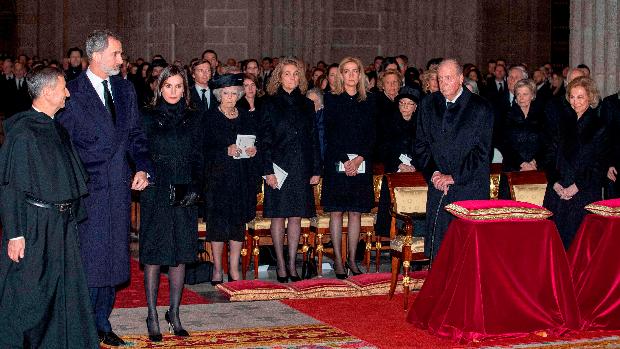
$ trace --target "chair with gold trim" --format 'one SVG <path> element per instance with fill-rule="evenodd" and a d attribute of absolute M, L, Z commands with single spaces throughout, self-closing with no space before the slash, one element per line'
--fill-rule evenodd
<path fill-rule="evenodd" d="M 490 166 L 490 199 L 497 200 L 499 196 L 499 192 L 502 169 L 502 164 L 498 163 L 492 163 Z"/>
<path fill-rule="evenodd" d="M 408 309 L 409 286 L 410 282 L 409 271 L 412 261 L 423 261 L 428 259 L 424 253 L 424 237 L 413 237 L 413 222 L 414 218 L 420 218 L 425 216 L 428 186 L 422 174 L 418 172 L 411 173 L 395 173 L 386 175 L 388 182 L 392 204 L 390 210 L 392 217 L 393 224 L 397 219 L 404 222 L 404 235 L 398 234 L 390 241 L 390 249 L 392 262 L 391 279 L 389 298 L 392 299 L 396 288 L 401 262 L 403 266 L 404 310 Z"/>
<path fill-rule="evenodd" d="M 317 270 L 319 278 L 322 275 L 322 264 L 324 248 L 323 237 L 330 234 L 329 229 L 329 225 L 330 217 L 329 213 L 324 213 L 320 204 L 322 185 L 322 178 L 317 186 L 315 186 L 315 200 L 317 211 L 317 216 L 310 221 L 311 228 L 314 238 L 315 252 L 318 257 Z M 374 232 L 374 226 L 376 218 L 376 207 L 369 213 L 362 213 L 361 217 L 360 240 L 365 240 L 366 244 L 364 262 L 367 272 L 370 267 L 370 251 L 372 247 L 371 243 Z M 343 223 L 342 225 L 343 233 L 341 237 L 341 254 L 344 265 L 347 254 L 347 237 L 348 215 L 343 214 Z M 376 182 L 379 178 L 379 188 L 382 175 L 374 175 L 372 180 Z M 379 192 L 375 185 L 375 206 L 378 199 Z"/>
<path fill-rule="evenodd" d="M 547 185 L 547 181 L 545 173 L 541 171 L 523 171 L 519 172 L 507 172 L 506 175 L 508 179 L 508 182 L 512 199 L 537 205 L 542 206 Z"/>
<path fill-rule="evenodd" d="M 261 192 L 257 194 L 257 201 L 256 218 L 247 224 L 249 237 L 252 241 L 252 252 L 254 268 L 254 279 L 258 279 L 258 271 L 260 251 L 260 246 L 273 245 L 270 228 L 271 226 L 271 218 L 267 218 L 263 217 L 264 187 L 264 181 L 261 186 Z M 307 259 L 307 252 L 310 246 L 310 241 L 313 241 L 312 233 L 310 230 L 310 219 L 306 218 L 301 218 L 301 234 L 300 238 L 302 246 L 298 251 L 298 253 L 302 253 L 302 258 L 305 263 Z M 288 242 L 285 234 L 284 243 L 287 244 Z M 245 267 L 244 271 L 247 271 L 249 263 Z M 285 227 L 288 222 L 285 222 Z"/>
<path fill-rule="evenodd" d="M 244 239 L 240 253 L 241 255 L 241 275 L 243 280 L 247 279 L 246 278 L 247 271 L 250 260 L 250 256 L 248 252 L 250 237 L 249 237 L 247 225 L 244 232 Z M 206 241 L 206 237 L 207 233 L 206 228 L 206 223 L 201 219 L 199 218 L 197 228 L 198 226 L 198 233 L 199 239 L 203 245 L 203 250 L 201 251 L 206 251 L 209 257 L 209 261 L 213 262 L 212 261 L 213 256 L 210 242 Z M 225 242 L 222 253 L 222 265 L 224 274 L 228 274 L 228 246 Z M 201 254 L 199 252 L 199 257 Z"/>

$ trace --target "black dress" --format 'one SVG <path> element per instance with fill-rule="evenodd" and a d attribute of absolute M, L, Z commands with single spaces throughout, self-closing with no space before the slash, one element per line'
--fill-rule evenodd
<path fill-rule="evenodd" d="M 244 241 L 244 225 L 255 217 L 256 211 L 256 190 L 259 179 L 257 164 L 260 153 L 259 151 L 255 157 L 247 159 L 235 159 L 227 155 L 227 147 L 235 143 L 238 134 L 247 135 L 257 135 L 257 127 L 255 119 L 244 109 L 239 109 L 239 116 L 233 119 L 229 119 L 217 108 L 208 113 L 205 118 L 205 195 L 205 219 L 207 227 L 207 240 L 220 242 L 229 240 Z M 255 145 L 258 150 L 258 139 Z"/>
<path fill-rule="evenodd" d="M 609 143 L 606 125 L 599 115 L 599 109 L 589 108 L 578 120 L 576 113 L 567 114 L 559 120 L 558 128 L 559 132 L 554 143 L 547 150 L 548 168 L 546 168 L 548 184 L 544 200 L 544 206 L 554 213 L 552 218 L 555 222 L 565 247 L 569 247 L 581 223 L 587 212 L 584 208 L 587 204 L 600 200 L 603 182 L 607 172 Z M 562 200 L 554 190 L 553 186 L 556 182 L 565 188 L 575 184 L 578 189 L 578 193 L 569 200 Z"/>
<path fill-rule="evenodd" d="M 326 144 L 324 175 L 321 202 L 325 212 L 369 212 L 374 204 L 373 179 L 373 163 L 371 156 L 375 140 L 375 102 L 373 93 L 368 93 L 366 100 L 358 102 L 358 94 L 352 96 L 344 92 L 338 95 L 330 93 L 325 95 L 325 112 L 324 116 Z M 338 162 L 345 162 L 349 160 L 347 154 L 356 154 L 363 157 L 365 162 L 365 173 L 360 173 L 351 177 L 342 172 L 337 171 Z"/>
<path fill-rule="evenodd" d="M 87 194 L 86 182 L 87 176 L 65 130 L 47 115 L 31 110 L 17 114 L 4 123 L 7 139 L 0 151 L 0 210 L 3 227 L 0 254 L 0 348 L 15 348 L 99 348 L 98 339 L 78 242 L 77 222 L 86 219 L 86 211 L 78 208 L 61 212 L 57 209 L 36 207 L 26 201 L 27 193 L 36 199 L 50 203 L 70 201 L 77 203 Z M 8 240 L 23 235 L 26 244 L 23 259 L 16 263 L 9 259 L 7 252 Z"/>
<path fill-rule="evenodd" d="M 281 189 L 273 189 L 265 184 L 264 217 L 273 218 L 298 217 L 315 217 L 315 206 L 313 188 L 309 183 L 312 176 L 319 176 L 321 172 L 320 150 L 319 143 L 314 121 L 314 107 L 313 102 L 301 94 L 298 87 L 289 94 L 281 88 L 275 94 L 266 99 L 261 114 L 261 129 L 262 171 L 263 175 L 274 174 L 273 164 L 277 165 L 289 174 Z"/>
<path fill-rule="evenodd" d="M 416 113 L 413 113 L 410 120 L 405 120 L 399 110 L 392 117 L 386 128 L 389 136 L 386 143 L 386 152 L 384 157 L 385 173 L 393 173 L 398 172 L 398 167 L 402 162 L 400 159 L 401 154 L 406 155 L 413 159 L 414 146 L 416 131 Z M 389 236 L 391 220 L 389 212 L 389 208 L 391 204 L 389 189 L 385 175 L 384 177 L 381 186 L 375 230 L 376 234 L 382 236 Z"/>
<path fill-rule="evenodd" d="M 236 105 L 237 108 L 244 109 L 249 112 L 249 115 L 253 117 L 257 118 L 261 115 L 261 111 L 263 103 L 263 97 L 261 97 L 255 96 L 254 105 L 254 110 L 250 111 L 250 107 L 249 103 L 245 97 L 240 99 L 239 100 Z"/>
<path fill-rule="evenodd" d="M 144 264 L 175 266 L 179 264 L 190 263 L 195 260 L 198 235 L 197 228 L 197 206 L 184 207 L 170 206 L 170 185 L 179 184 L 191 184 L 196 191 L 200 188 L 203 165 L 202 149 L 198 145 L 202 143 L 201 125 L 202 113 L 187 109 L 183 100 L 174 105 L 170 105 L 163 101 L 157 107 L 147 108 L 142 111 L 144 129 L 146 133 L 151 157 L 155 167 L 156 183 L 148 186 L 141 194 L 141 200 L 140 262 Z"/>
<path fill-rule="evenodd" d="M 531 103 L 527 118 L 525 116 L 521 108 L 515 103 L 510 109 L 508 113 L 503 120 L 503 124 L 500 128 L 501 135 L 499 149 L 503 157 L 502 171 L 507 172 L 520 171 L 520 165 L 524 162 L 529 162 L 536 160 L 538 169 L 542 169 L 543 145 L 543 133 L 544 115 L 541 103 L 536 100 Z M 500 181 L 499 195 L 501 199 L 510 199 L 510 192 L 506 176 L 502 175 Z"/>

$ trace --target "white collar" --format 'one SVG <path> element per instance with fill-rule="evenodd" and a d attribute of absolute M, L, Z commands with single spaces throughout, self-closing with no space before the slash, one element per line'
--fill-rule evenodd
<path fill-rule="evenodd" d="M 108 77 L 105 79 L 103 79 L 98 76 L 91 71 L 89 66 L 86 72 L 86 74 L 89 79 L 93 85 L 93 86 L 97 86 L 101 85 L 102 81 L 108 81 L 108 85 L 111 90 L 111 87 L 109 77 Z"/>
<path fill-rule="evenodd" d="M 454 99 L 450 100 L 446 99 L 446 103 L 451 102 L 451 103 L 455 103 L 459 97 L 460 97 L 463 92 L 463 87 L 461 86 L 458 93 L 457 94 Z"/>

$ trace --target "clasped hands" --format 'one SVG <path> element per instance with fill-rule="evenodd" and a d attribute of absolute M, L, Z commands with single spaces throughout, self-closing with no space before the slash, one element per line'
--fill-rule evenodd
<path fill-rule="evenodd" d="M 533 160 L 529 162 L 525 162 L 521 163 L 520 167 L 520 171 L 536 171 L 537 169 L 537 164 L 535 159 L 533 159 Z"/>
<path fill-rule="evenodd" d="M 356 156 L 356 157 L 347 161 L 343 163 L 345 171 L 346 176 L 354 176 L 358 174 L 357 170 L 361 164 L 364 160 L 364 158 L 360 156 Z"/>
<path fill-rule="evenodd" d="M 233 157 L 239 157 L 244 151 L 235 144 L 232 144 L 228 146 L 227 151 L 227 155 Z M 249 148 L 245 148 L 245 152 L 249 157 L 253 157 L 256 155 L 257 151 L 256 147 L 247 147 Z"/>
<path fill-rule="evenodd" d="M 570 200 L 579 190 L 576 185 L 574 183 L 568 187 L 564 188 L 563 186 L 556 182 L 553 187 L 553 188 L 557 194 L 561 199 L 566 200 Z"/>
<path fill-rule="evenodd" d="M 265 180 L 268 186 L 269 186 L 273 189 L 276 189 L 278 185 L 277 177 L 273 174 L 270 174 L 265 176 Z M 319 183 L 320 177 L 321 176 L 312 176 L 309 181 L 310 186 L 311 185 L 315 185 Z"/>
<path fill-rule="evenodd" d="M 431 181 L 434 186 L 437 190 L 443 191 L 444 195 L 448 193 L 449 187 L 451 185 L 455 183 L 453 178 L 451 175 L 443 174 L 437 171 L 431 176 Z"/>

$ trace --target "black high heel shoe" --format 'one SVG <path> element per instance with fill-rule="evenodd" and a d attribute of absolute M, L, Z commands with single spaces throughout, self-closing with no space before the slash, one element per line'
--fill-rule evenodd
<path fill-rule="evenodd" d="M 237 281 L 239 281 L 239 279 L 233 279 L 230 273 L 228 273 L 228 282 Z"/>
<path fill-rule="evenodd" d="M 348 276 L 347 272 L 346 274 L 347 268 L 345 265 L 344 269 L 345 273 L 337 273 L 336 270 L 335 264 L 333 264 L 332 267 L 334 271 L 336 278 L 342 280 L 347 278 Z"/>
<path fill-rule="evenodd" d="M 220 280 L 211 280 L 211 284 L 212 286 L 216 286 L 223 283 L 223 273 L 221 273 L 222 277 L 222 279 Z"/>
<path fill-rule="evenodd" d="M 148 333 L 148 337 L 151 342 L 161 342 L 163 338 L 162 334 L 160 332 L 158 327 L 157 330 L 158 331 L 152 331 L 149 325 L 149 318 L 147 318 L 146 321 L 147 329 Z M 156 319 L 152 321 L 155 323 L 157 323 Z"/>
<path fill-rule="evenodd" d="M 344 268 L 349 271 L 354 276 L 355 276 L 363 274 L 364 273 L 360 271 L 356 272 L 352 269 L 348 263 L 349 262 L 345 262 Z"/>
<path fill-rule="evenodd" d="M 282 277 L 278 275 L 278 273 L 276 270 L 276 277 L 278 282 L 281 283 L 287 283 L 289 278 L 288 273 L 289 272 L 285 273 L 288 275 Z"/>
<path fill-rule="evenodd" d="M 165 316 L 165 318 L 166 322 L 167 320 L 169 333 L 179 337 L 188 337 L 190 336 L 188 332 L 184 329 L 176 329 L 170 319 L 169 312 L 170 311 L 166 311 Z"/>
<path fill-rule="evenodd" d="M 291 275 L 288 271 L 287 269 L 287 275 L 291 282 L 295 282 L 300 281 L 302 280 L 300 276 L 298 275 Z"/>

